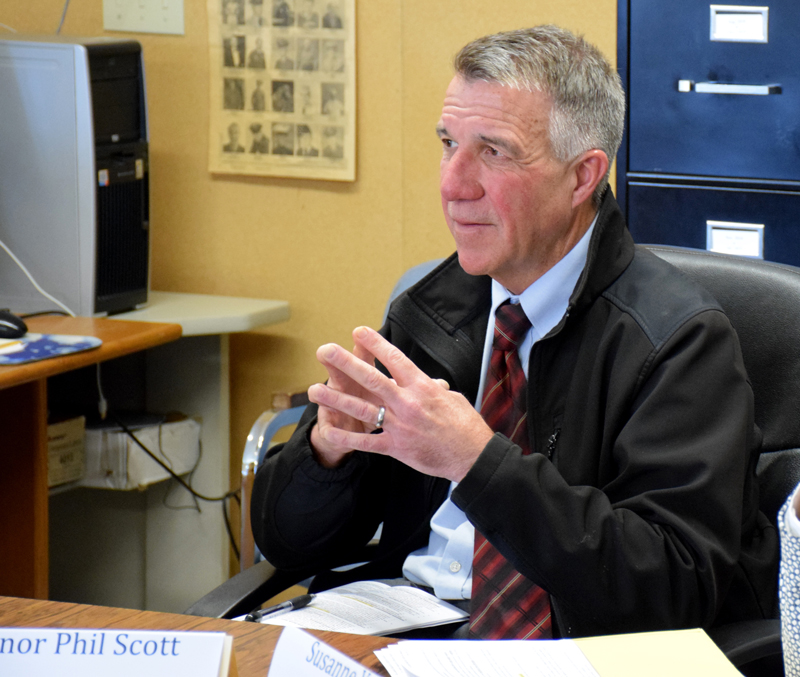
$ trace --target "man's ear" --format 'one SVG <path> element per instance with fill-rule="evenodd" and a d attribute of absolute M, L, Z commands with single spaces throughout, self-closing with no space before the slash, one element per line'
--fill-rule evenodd
<path fill-rule="evenodd" d="M 607 172 L 609 165 L 609 160 L 605 152 L 599 149 L 591 149 L 580 156 L 575 160 L 574 167 L 576 182 L 573 194 L 573 209 L 591 198 L 596 188 Z"/>

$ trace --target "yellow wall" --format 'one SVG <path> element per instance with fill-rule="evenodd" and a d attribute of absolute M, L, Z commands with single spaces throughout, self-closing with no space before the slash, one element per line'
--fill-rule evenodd
<path fill-rule="evenodd" d="M 616 47 L 616 0 L 357 0 L 358 153 L 356 183 L 212 176 L 207 172 L 209 79 L 206 0 L 185 0 L 185 36 L 137 34 L 145 53 L 151 139 L 152 277 L 153 289 L 283 299 L 291 302 L 292 318 L 288 323 L 231 338 L 231 442 L 235 457 L 242 447 L 251 422 L 268 404 L 273 391 L 306 385 L 325 376 L 312 357 L 317 346 L 330 340 L 350 345 L 350 330 L 358 324 L 377 325 L 390 288 L 404 269 L 423 260 L 451 253 L 451 241 L 441 215 L 438 194 L 438 160 L 441 147 L 434 134 L 453 54 L 471 38 L 495 31 L 551 22 L 584 34 L 613 60 Z M 55 32 L 65 0 L 27 0 L 0 3 L 0 21 L 24 33 Z M 103 35 L 102 0 L 71 0 L 63 35 Z"/>

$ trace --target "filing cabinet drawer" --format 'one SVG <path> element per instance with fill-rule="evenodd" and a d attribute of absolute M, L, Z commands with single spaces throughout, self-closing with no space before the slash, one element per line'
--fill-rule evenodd
<path fill-rule="evenodd" d="M 632 172 L 786 180 L 800 180 L 800 69 L 800 42 L 797 37 L 800 24 L 800 1 L 788 0 L 742 5 L 715 4 L 690 0 L 630 0 L 629 5 L 629 162 L 627 170 Z"/>
<path fill-rule="evenodd" d="M 636 242 L 644 244 L 662 244 L 707 249 L 709 221 L 736 224 L 750 224 L 755 227 L 763 225 L 763 258 L 771 261 L 800 266 L 800 192 L 786 192 L 750 189 L 680 185 L 662 185 L 632 182 L 628 186 L 629 228 Z"/>

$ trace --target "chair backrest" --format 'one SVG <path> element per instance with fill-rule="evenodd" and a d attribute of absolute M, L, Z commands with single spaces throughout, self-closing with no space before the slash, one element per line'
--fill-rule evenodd
<path fill-rule="evenodd" d="M 646 246 L 649 250 L 678 268 L 709 291 L 724 309 L 738 335 L 746 368 L 754 391 L 755 419 L 764 436 L 759 472 L 762 511 L 774 522 L 779 508 L 790 491 L 800 480 L 800 268 L 754 259 L 716 254 L 702 250 L 660 246 Z"/>
<path fill-rule="evenodd" d="M 400 278 L 394 287 L 387 302 L 381 323 L 385 323 L 391 303 L 404 291 L 418 282 L 441 263 L 445 260 L 442 258 L 436 258 L 416 265 L 408 269 Z"/>

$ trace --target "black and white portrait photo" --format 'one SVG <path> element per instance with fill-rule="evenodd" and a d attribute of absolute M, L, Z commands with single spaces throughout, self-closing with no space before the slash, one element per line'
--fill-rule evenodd
<path fill-rule="evenodd" d="M 323 128 L 323 156 L 332 159 L 342 159 L 344 156 L 344 145 L 343 141 L 344 135 L 344 131 L 342 127 L 335 126 L 328 126 Z"/>
<path fill-rule="evenodd" d="M 240 78 L 224 78 L 224 87 L 223 104 L 225 109 L 234 110 L 244 110 L 244 80 Z"/>
<path fill-rule="evenodd" d="M 290 113 L 294 112 L 294 83 L 291 81 L 272 81 L 272 108 L 273 112 Z"/>
<path fill-rule="evenodd" d="M 245 59 L 246 41 L 244 36 L 234 36 L 223 39 L 223 62 L 225 67 L 231 68 L 243 68 L 245 65 Z"/>
<path fill-rule="evenodd" d="M 317 71 L 319 68 L 319 41 L 314 39 L 300 39 L 298 42 L 298 69 L 304 71 Z"/>
<path fill-rule="evenodd" d="M 328 116 L 336 118 L 341 117 L 344 113 L 344 85 L 340 83 L 322 83 L 322 105 L 321 110 L 322 114 Z"/>
<path fill-rule="evenodd" d="M 227 127 L 228 141 L 223 146 L 223 152 L 230 153 L 243 153 L 245 150 L 239 141 L 240 137 L 240 128 L 238 122 L 233 122 Z"/>
<path fill-rule="evenodd" d="M 323 16 L 322 22 L 323 28 L 336 29 L 341 29 L 343 25 L 339 3 L 329 2 L 326 6 L 326 10 Z"/>
<path fill-rule="evenodd" d="M 294 155 L 294 150 L 293 144 L 294 138 L 294 125 L 286 123 L 274 123 L 272 126 L 272 137 L 273 149 L 272 153 L 275 155 Z"/>
<path fill-rule="evenodd" d="M 296 155 L 300 157 L 319 157 L 319 149 L 317 146 L 312 128 L 309 125 L 301 124 L 296 125 L 297 139 L 297 146 Z"/>

